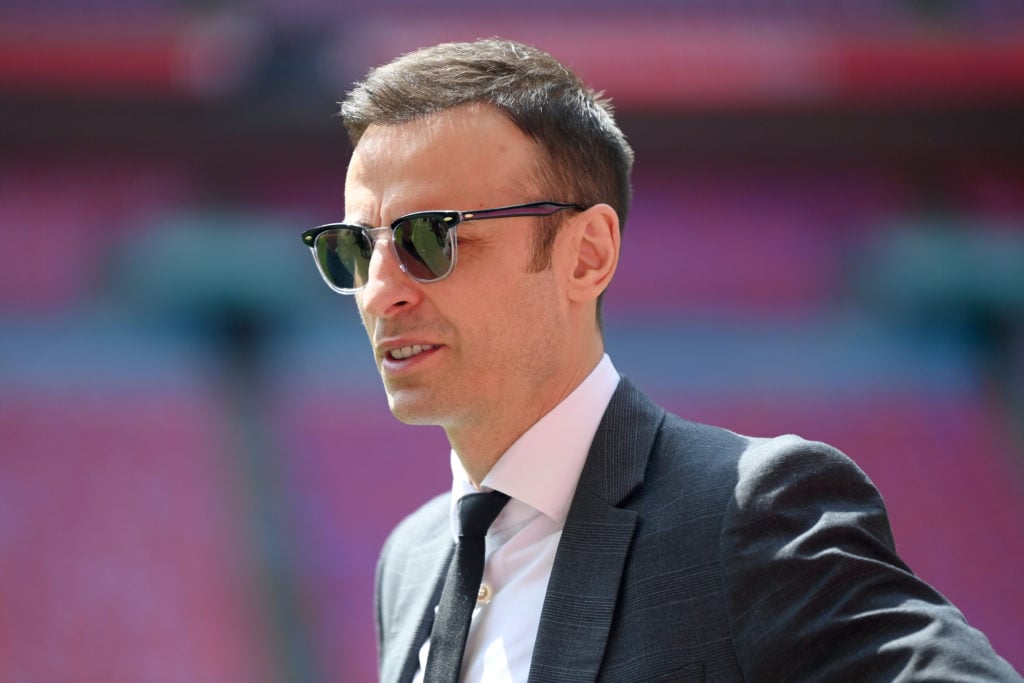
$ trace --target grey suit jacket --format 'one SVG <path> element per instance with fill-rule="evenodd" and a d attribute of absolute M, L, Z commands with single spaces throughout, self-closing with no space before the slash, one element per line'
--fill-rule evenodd
<path fill-rule="evenodd" d="M 897 555 L 883 502 L 870 481 L 850 460 L 831 447 L 790 436 L 767 440 L 747 438 L 722 429 L 688 422 L 665 412 L 623 378 L 594 438 L 559 544 L 539 624 L 529 680 L 533 682 L 614 681 L 1021 681 L 1018 675 L 940 594 L 915 577 Z M 399 525 L 386 542 L 377 571 L 376 607 L 381 681 L 408 681 L 417 669 L 416 652 L 427 636 L 452 548 L 446 493 L 430 502 Z"/>

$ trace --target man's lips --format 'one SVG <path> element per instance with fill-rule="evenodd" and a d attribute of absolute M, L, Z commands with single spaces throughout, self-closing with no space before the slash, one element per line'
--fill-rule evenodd
<path fill-rule="evenodd" d="M 391 349 L 385 353 L 385 356 L 395 360 L 404 360 L 419 355 L 424 352 L 436 348 L 436 346 L 431 344 L 413 344 Z"/>
<path fill-rule="evenodd" d="M 424 356 L 429 355 L 441 348 L 442 344 L 410 336 L 400 337 L 396 336 L 389 338 L 385 338 L 375 344 L 376 353 L 382 362 L 391 364 L 408 363 Z"/>

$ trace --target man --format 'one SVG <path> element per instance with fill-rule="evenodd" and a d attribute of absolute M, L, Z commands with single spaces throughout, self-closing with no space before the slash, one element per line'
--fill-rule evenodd
<path fill-rule="evenodd" d="M 340 110 L 354 146 L 345 185 L 346 223 L 322 226 L 304 234 L 330 287 L 355 296 L 393 412 L 402 422 L 442 425 L 452 445 L 453 490 L 412 513 L 389 537 L 379 562 L 376 598 L 381 680 L 387 682 L 441 678 L 438 652 L 456 642 L 456 664 L 446 677 L 474 681 L 837 680 L 1021 680 L 949 603 L 914 576 L 896 555 L 883 503 L 866 476 L 834 448 L 789 437 L 760 441 L 669 415 L 618 374 L 604 353 L 599 312 L 601 296 L 616 270 L 622 224 L 629 210 L 632 155 L 605 102 L 550 56 L 519 43 L 488 40 L 418 50 L 374 71 L 348 95 Z M 448 565 L 462 561 L 461 497 L 480 491 L 498 491 L 510 497 L 486 534 L 486 563 L 465 646 L 449 624 L 447 592 L 462 579 Z"/>

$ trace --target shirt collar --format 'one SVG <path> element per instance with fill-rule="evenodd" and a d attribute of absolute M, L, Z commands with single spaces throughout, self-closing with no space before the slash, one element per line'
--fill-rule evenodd
<path fill-rule="evenodd" d="M 499 490 L 539 511 L 560 525 L 564 524 L 574 491 L 598 426 L 619 382 L 619 376 L 606 353 L 599 363 L 575 390 L 527 431 L 504 453 L 481 483 L 481 490 Z M 453 504 L 460 496 L 476 491 L 453 448 L 451 455 Z"/>

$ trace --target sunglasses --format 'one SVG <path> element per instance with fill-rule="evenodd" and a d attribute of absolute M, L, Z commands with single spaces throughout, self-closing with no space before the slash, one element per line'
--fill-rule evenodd
<path fill-rule="evenodd" d="M 310 249 L 321 275 L 331 289 L 342 294 L 355 294 L 367 283 L 370 261 L 376 241 L 390 236 L 391 250 L 405 273 L 417 282 L 430 283 L 445 279 L 454 269 L 457 253 L 456 227 L 464 221 L 531 216 L 548 216 L 566 209 L 584 210 L 580 205 L 554 202 L 534 202 L 511 206 L 473 211 L 422 211 L 399 217 L 388 226 L 372 227 L 334 223 L 319 226 L 302 233 L 302 240 Z"/>

